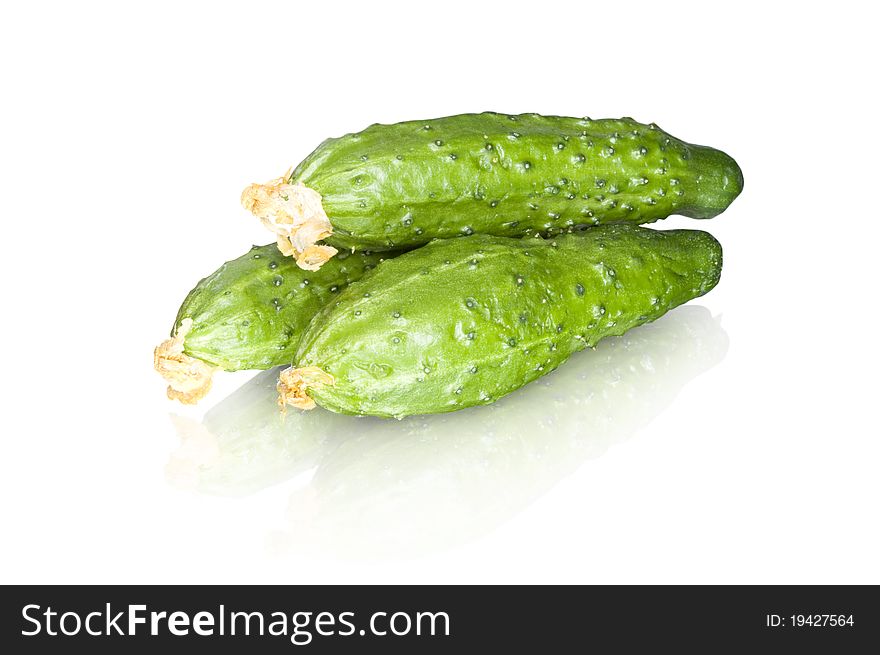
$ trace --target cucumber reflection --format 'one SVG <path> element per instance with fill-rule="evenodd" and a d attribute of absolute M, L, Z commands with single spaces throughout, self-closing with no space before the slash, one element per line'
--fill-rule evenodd
<path fill-rule="evenodd" d="M 686 382 L 723 360 L 729 341 L 719 322 L 702 306 L 681 307 L 654 323 L 600 343 L 597 349 L 580 353 L 556 371 L 493 404 L 444 415 L 413 417 L 400 421 L 340 416 L 323 410 L 279 415 L 274 387 L 278 370 L 264 372 L 208 412 L 200 423 L 174 417 L 183 443 L 167 465 L 171 481 L 211 494 L 244 495 L 314 469 L 312 481 L 292 493 L 284 522 L 286 527 L 270 536 L 271 549 L 363 557 L 419 553 L 460 544 L 486 533 L 528 505 L 588 459 L 601 455 L 612 444 L 627 438 L 662 412 Z"/>

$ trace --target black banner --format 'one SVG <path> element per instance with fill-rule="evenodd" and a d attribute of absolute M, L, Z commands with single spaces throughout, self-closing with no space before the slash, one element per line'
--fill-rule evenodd
<path fill-rule="evenodd" d="M 642 652 L 647 644 L 691 652 L 754 646 L 844 653 L 879 641 L 880 609 L 875 587 L 471 587 L 269 587 L 239 586 L 205 587 L 38 586 L 3 588 L 1 641 L 5 652 L 59 653 L 82 647 L 90 653 L 118 653 L 131 646 L 161 648 L 163 653 L 192 652 L 193 647 L 237 646 L 250 652 L 289 653 L 298 651 L 336 653 L 378 649 L 383 652 L 432 653 L 485 645 L 520 652 L 570 652 L 610 646 L 617 652 Z"/>

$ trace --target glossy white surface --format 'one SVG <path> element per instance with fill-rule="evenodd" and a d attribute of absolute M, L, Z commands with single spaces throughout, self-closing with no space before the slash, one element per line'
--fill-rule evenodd
<path fill-rule="evenodd" d="M 420 6 L 378 15 L 368 4 L 250 5 L 249 13 L 174 5 L 8 8 L 0 25 L 0 54 L 6 63 L 2 111 L 4 325 L 1 582 L 880 582 L 878 507 L 877 352 L 877 108 L 872 67 L 878 54 L 870 16 L 856 3 L 838 3 L 831 14 L 808 8 L 714 9 L 706 4 L 648 3 L 616 15 L 608 5 L 508 3 Z M 652 120 L 682 139 L 719 146 L 737 159 L 745 172 L 745 194 L 713 221 L 665 220 L 656 228 L 693 227 L 710 230 L 725 246 L 725 270 L 718 289 L 656 322 L 576 357 L 554 374 L 488 408 L 401 422 L 346 418 L 321 411 L 279 419 L 272 403 L 272 373 L 222 375 L 202 407 L 170 404 L 151 365 L 151 348 L 165 336 L 183 295 L 200 277 L 269 236 L 237 203 L 242 187 L 280 174 L 326 137 L 384 122 L 488 109 Z"/>

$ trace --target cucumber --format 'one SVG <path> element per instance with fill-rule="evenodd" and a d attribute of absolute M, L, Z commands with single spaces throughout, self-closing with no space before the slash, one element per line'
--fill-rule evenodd
<path fill-rule="evenodd" d="M 341 293 L 337 299 L 317 314 L 301 340 L 293 367 L 282 372 L 279 383 L 280 401 L 307 410 L 316 404 L 339 413 L 401 418 L 408 415 L 446 412 L 491 402 L 556 368 L 576 351 L 592 346 L 606 336 L 619 335 L 711 290 L 719 280 L 722 258 L 720 244 L 708 233 L 690 230 L 657 231 L 626 225 L 610 225 L 547 239 L 514 239 L 484 235 L 436 241 L 416 251 L 385 262 Z"/>
<path fill-rule="evenodd" d="M 652 124 L 647 126 L 628 118 L 595 120 L 527 114 L 515 115 L 484 113 L 369 127 L 361 132 L 327 140 L 287 175 L 265 184 L 252 184 L 242 193 L 242 204 L 276 233 L 282 253 L 295 256 L 302 267 L 314 270 L 340 249 L 415 247 L 431 240 L 480 233 L 512 237 L 531 235 L 551 236 L 588 226 L 620 222 L 644 224 L 675 214 L 708 219 L 724 211 L 743 189 L 742 173 L 734 160 L 721 151 L 680 141 Z"/>
<path fill-rule="evenodd" d="M 154 367 L 169 382 L 168 397 L 190 405 L 208 394 L 214 370 L 266 369 L 289 363 L 311 318 L 342 289 L 386 258 L 396 256 L 397 252 L 342 254 L 317 272 L 305 272 L 289 258 L 281 257 L 274 243 L 263 246 L 254 246 L 247 254 L 226 263 L 195 286 L 182 303 L 171 331 L 171 337 L 154 349 Z"/>

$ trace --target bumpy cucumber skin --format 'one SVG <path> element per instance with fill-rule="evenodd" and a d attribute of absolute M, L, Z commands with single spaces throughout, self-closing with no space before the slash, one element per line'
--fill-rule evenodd
<path fill-rule="evenodd" d="M 644 224 L 675 214 L 708 219 L 723 211 L 743 189 L 742 173 L 734 160 L 719 150 L 685 143 L 653 125 L 645 125 L 628 118 L 593 120 L 531 114 L 513 115 L 483 113 L 368 127 L 364 131 L 325 141 L 292 172 L 289 182 L 300 182 L 322 193 L 324 208 L 335 230 L 328 242 L 341 248 L 385 248 L 420 245 L 434 239 L 480 233 L 514 237 L 538 234 L 550 236 L 587 226 L 621 222 Z"/>
<path fill-rule="evenodd" d="M 317 312 L 351 282 L 357 279 L 384 259 L 394 256 L 399 253 L 342 252 L 313 273 L 299 268 L 293 259 L 282 256 L 275 243 L 263 246 L 254 246 L 247 254 L 224 264 L 214 273 L 200 281 L 187 296 L 179 309 L 172 331 L 173 336 L 184 318 L 192 318 L 193 326 L 184 341 L 184 353 L 227 371 L 268 368 L 289 363 L 309 322 Z"/>
<path fill-rule="evenodd" d="M 619 335 L 711 290 L 720 278 L 722 256 L 720 244 L 708 233 L 690 230 L 658 231 L 626 225 L 611 225 L 543 240 L 538 238 L 514 239 L 481 235 L 434 242 L 412 253 L 383 263 L 371 273 L 349 287 L 316 316 L 302 340 L 294 362 L 296 367 L 316 366 L 335 377 L 335 385 L 311 388 L 307 392 L 320 405 L 335 412 L 392 417 L 445 412 L 491 402 L 556 368 L 573 353 L 593 345 L 606 336 Z"/>

